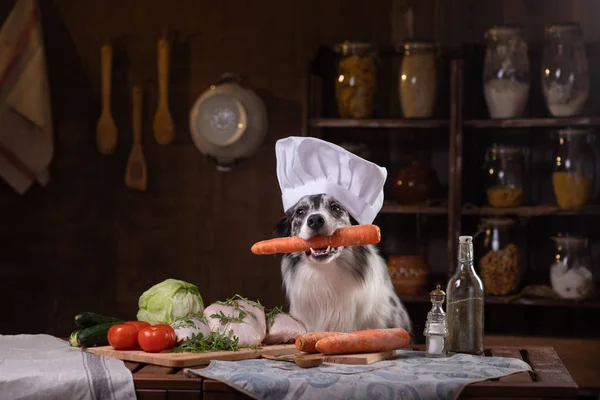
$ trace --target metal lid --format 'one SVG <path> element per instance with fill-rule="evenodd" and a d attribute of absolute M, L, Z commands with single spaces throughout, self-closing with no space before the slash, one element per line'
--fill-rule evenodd
<path fill-rule="evenodd" d="M 582 237 L 566 234 L 559 234 L 556 236 L 551 237 L 551 241 L 552 240 L 558 244 L 567 246 L 571 245 L 576 246 L 582 246 L 580 245 L 587 246 L 588 244 L 588 238 Z"/>
<path fill-rule="evenodd" d="M 446 294 L 442 289 L 441 291 L 441 286 L 438 284 L 437 283 L 436 289 L 430 292 L 430 296 L 432 301 L 443 301 L 445 298 Z"/>
<path fill-rule="evenodd" d="M 486 31 L 484 35 L 485 38 L 491 37 L 494 38 L 499 35 L 520 34 L 524 31 L 520 26 L 516 25 L 504 24 L 506 25 L 496 25 Z"/>
<path fill-rule="evenodd" d="M 515 223 L 515 220 L 511 218 L 505 218 L 492 217 L 488 218 L 483 218 L 482 220 L 482 224 L 485 225 L 498 226 L 507 225 L 511 225 Z"/>
<path fill-rule="evenodd" d="M 565 128 L 563 129 L 559 129 L 558 132 L 559 135 L 574 135 L 587 134 L 591 133 L 592 129 L 578 128 Z"/>
<path fill-rule="evenodd" d="M 556 23 L 547 25 L 545 29 L 545 34 L 548 35 L 566 33 L 575 33 L 582 34 L 582 29 L 579 23 L 575 22 L 565 22 L 563 23 Z"/>
<path fill-rule="evenodd" d="M 355 41 L 344 41 L 344 42 L 333 45 L 333 50 L 344 55 L 354 53 L 354 52 L 359 53 L 365 53 L 374 47 L 371 43 L 367 42 Z"/>
<path fill-rule="evenodd" d="M 402 42 L 401 46 L 404 50 L 429 49 L 434 49 L 438 46 L 434 41 L 426 39 L 410 39 Z"/>
<path fill-rule="evenodd" d="M 507 154 L 505 155 L 513 154 L 517 154 L 523 152 L 523 148 L 521 147 L 516 146 L 496 145 L 496 144 L 489 148 L 489 151 L 496 154 Z"/>

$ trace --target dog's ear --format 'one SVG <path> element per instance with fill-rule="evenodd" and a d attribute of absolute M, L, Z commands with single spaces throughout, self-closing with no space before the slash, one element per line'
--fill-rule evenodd
<path fill-rule="evenodd" d="M 283 216 L 285 217 L 282 217 L 278 224 L 277 224 L 273 233 L 273 237 L 275 238 L 282 237 L 289 237 L 291 234 L 291 225 L 289 220 L 287 216 Z"/>

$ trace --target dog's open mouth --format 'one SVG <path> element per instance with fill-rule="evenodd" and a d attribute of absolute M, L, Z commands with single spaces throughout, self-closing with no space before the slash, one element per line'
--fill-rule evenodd
<path fill-rule="evenodd" d="M 337 251 L 337 247 L 333 247 L 329 246 L 326 248 L 320 248 L 316 249 L 310 248 L 310 250 L 306 252 L 306 255 L 310 257 L 315 259 L 320 260 L 324 259 L 336 253 Z"/>

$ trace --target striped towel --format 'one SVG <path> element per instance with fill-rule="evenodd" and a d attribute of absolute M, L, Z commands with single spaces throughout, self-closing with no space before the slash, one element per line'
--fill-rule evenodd
<path fill-rule="evenodd" d="M 0 335 L 0 400 L 40 399 L 49 400 L 55 399 L 132 400 L 136 399 L 132 374 L 122 361 L 114 358 L 91 354 L 72 347 L 64 340 L 46 334 L 32 335 L 24 334 L 20 335 Z"/>
<path fill-rule="evenodd" d="M 0 29 L 0 176 L 12 186 L 21 195 L 36 181 L 45 186 L 49 179 L 48 167 L 53 156 L 53 130 L 43 37 L 39 8 L 37 0 L 18 0 Z"/>

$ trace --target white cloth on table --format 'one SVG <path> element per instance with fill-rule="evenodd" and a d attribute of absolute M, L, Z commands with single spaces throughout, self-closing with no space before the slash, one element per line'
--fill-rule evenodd
<path fill-rule="evenodd" d="M 70 346 L 67 342 L 51 335 L 40 334 L 36 335 L 22 334 L 20 335 L 0 335 L 0 400 L 6 400 L 45 399 L 43 400 L 64 399 L 101 400 L 105 399 L 116 400 L 135 400 L 136 397 L 132 374 L 122 361 L 114 358 L 91 354 Z"/>

